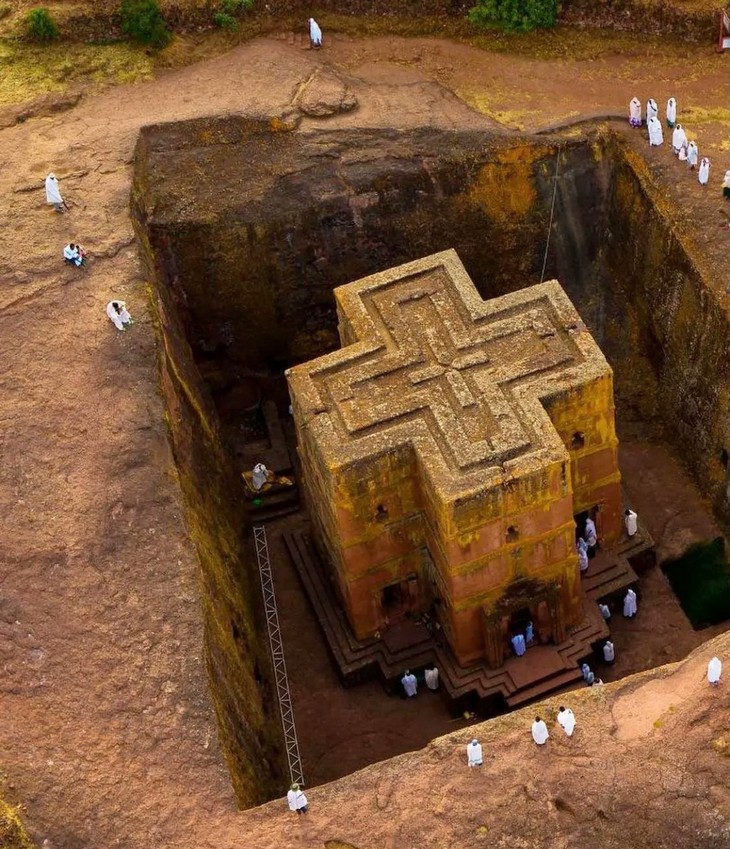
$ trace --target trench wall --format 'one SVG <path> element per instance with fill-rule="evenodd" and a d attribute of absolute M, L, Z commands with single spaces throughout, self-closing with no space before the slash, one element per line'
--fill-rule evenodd
<path fill-rule="evenodd" d="M 730 324 L 713 279 L 703 274 L 694 249 L 673 221 L 668 199 L 653 183 L 644 160 L 630 149 L 620 149 L 613 143 L 614 162 L 606 244 L 606 262 L 613 278 L 619 281 L 628 306 L 623 332 L 634 341 L 625 347 L 624 367 L 632 368 L 633 350 L 645 353 L 633 379 L 644 386 L 634 396 L 674 445 L 702 491 L 711 499 L 716 513 L 724 522 L 730 521 L 728 454 L 730 447 Z"/>
<path fill-rule="evenodd" d="M 166 404 L 168 430 L 186 508 L 186 524 L 199 559 L 204 630 L 204 646 L 211 699 L 215 708 L 222 747 L 240 806 L 245 807 L 259 804 L 281 793 L 284 782 L 284 753 L 275 693 L 272 683 L 266 631 L 260 611 L 260 589 L 255 558 L 245 542 L 246 516 L 239 496 L 240 486 L 233 473 L 220 440 L 218 420 L 207 389 L 194 362 L 181 319 L 182 311 L 175 302 L 176 288 L 156 262 L 143 228 L 137 226 L 149 273 L 154 283 L 150 290 L 151 307 L 159 339 L 161 388 Z M 143 180 L 143 170 L 139 170 L 136 180 Z"/>
<path fill-rule="evenodd" d="M 582 140 L 431 131 L 400 135 L 388 130 L 301 134 L 235 117 L 145 128 L 138 146 L 133 205 L 155 285 L 152 301 L 160 333 L 162 387 L 169 410 L 170 435 L 188 508 L 190 531 L 200 555 L 211 689 L 236 790 L 243 805 L 270 796 L 281 773 L 281 746 L 271 693 L 252 560 L 240 537 L 246 522 L 220 434 L 213 397 L 248 369 L 277 369 L 321 354 L 337 345 L 334 286 L 451 246 L 456 249 L 483 297 L 488 298 L 540 281 L 558 156 L 560 167 L 544 278 L 558 277 L 613 366 L 619 435 L 637 427 L 642 435 L 663 435 L 675 444 L 720 516 L 729 518 L 727 465 L 730 442 L 726 316 L 673 226 L 669 208 L 654 188 L 642 160 L 609 133 Z"/>

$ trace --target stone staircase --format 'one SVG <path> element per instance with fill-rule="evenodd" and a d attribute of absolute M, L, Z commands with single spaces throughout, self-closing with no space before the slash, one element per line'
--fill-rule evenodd
<path fill-rule="evenodd" d="M 409 624 L 409 643 L 393 651 L 393 641 L 384 638 L 361 641 L 355 640 L 343 610 L 337 599 L 309 535 L 303 530 L 283 532 L 283 540 L 325 637 L 331 655 L 343 685 L 348 686 L 379 675 L 385 682 L 395 686 L 406 668 L 416 671 L 430 664 L 438 665 L 442 688 L 452 701 L 474 696 L 501 705 L 501 709 L 513 708 L 544 697 L 554 691 L 581 681 L 580 662 L 593 654 L 594 645 L 608 636 L 609 631 L 594 601 L 584 596 L 584 619 L 560 646 L 531 646 L 523 657 L 508 659 L 500 669 L 494 670 L 482 664 L 467 668 L 460 666 L 446 643 L 438 639 L 423 625 Z"/>

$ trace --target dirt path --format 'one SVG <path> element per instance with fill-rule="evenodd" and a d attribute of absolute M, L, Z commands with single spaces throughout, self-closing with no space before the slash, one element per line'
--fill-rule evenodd
<path fill-rule="evenodd" d="M 0 763 L 23 802 L 35 837 L 52 848 L 254 846 L 237 816 L 217 744 L 201 661 L 201 629 L 193 553 L 187 544 L 158 392 L 156 359 L 139 264 L 127 211 L 133 145 L 142 124 L 231 111 L 266 116 L 281 113 L 316 65 L 333 63 L 351 76 L 361 110 L 337 120 L 347 125 L 480 125 L 481 118 L 433 83 L 451 85 L 473 102 L 487 96 L 492 109 L 526 99 L 530 127 L 577 110 L 613 109 L 627 101 L 637 87 L 629 81 L 641 57 L 612 58 L 613 80 L 588 60 L 557 70 L 554 64 L 487 54 L 439 41 L 382 39 L 366 42 L 333 39 L 331 52 L 314 54 L 278 40 L 261 40 L 205 63 L 166 74 L 149 83 L 106 91 L 63 114 L 30 120 L 0 132 L 5 167 L 0 170 L 0 223 L 8 246 L 0 260 Z M 670 90 L 681 101 L 721 103 L 720 72 L 714 69 L 704 80 L 690 74 Z M 268 845 L 321 845 L 327 819 L 306 825 L 289 822 Z M 55 215 L 45 207 L 41 179 L 55 169 L 74 208 L 70 215 Z M 125 297 L 137 322 L 133 332 L 117 335 L 103 312 L 111 296 Z M 85 273 L 64 268 L 59 255 L 65 242 L 79 239 L 95 257 Z M 677 79 L 678 60 L 651 56 L 651 73 L 663 80 Z M 346 829 L 348 807 L 341 804 L 330 820 Z M 683 67 L 695 68 L 702 57 L 686 53 Z M 312 839 L 295 837 L 294 827 L 312 828 Z M 392 819 L 385 799 L 380 834 Z M 248 816 L 262 827 L 271 812 Z M 334 805 L 343 790 L 326 791 Z M 670 93 L 666 81 L 655 97 Z"/>

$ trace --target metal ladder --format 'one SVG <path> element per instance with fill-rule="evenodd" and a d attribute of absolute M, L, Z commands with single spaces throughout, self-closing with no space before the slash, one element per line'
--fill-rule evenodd
<path fill-rule="evenodd" d="M 266 621 L 277 693 L 291 782 L 304 785 L 304 780 L 289 684 L 281 635 L 274 587 L 265 528 L 262 524 L 253 527 L 254 540 L 261 583 Z"/>

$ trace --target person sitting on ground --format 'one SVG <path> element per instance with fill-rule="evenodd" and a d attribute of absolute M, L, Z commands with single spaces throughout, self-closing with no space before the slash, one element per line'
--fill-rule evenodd
<path fill-rule="evenodd" d="M 53 173 L 49 173 L 45 180 L 45 187 L 47 203 L 54 206 L 55 211 L 60 213 L 69 208 L 61 195 L 58 181 L 56 177 Z"/>
<path fill-rule="evenodd" d="M 269 477 L 269 472 L 266 466 L 262 463 L 257 463 L 252 470 L 252 486 L 257 492 L 260 491 L 267 482 Z"/>
<path fill-rule="evenodd" d="M 572 710 L 563 706 L 560 706 L 557 718 L 557 722 L 562 728 L 567 736 L 572 737 L 576 723 L 575 716 Z"/>
<path fill-rule="evenodd" d="M 323 35 L 321 29 L 314 18 L 309 18 L 308 21 L 309 32 L 310 48 L 319 49 L 322 47 Z"/>
<path fill-rule="evenodd" d="M 70 243 L 64 247 L 63 254 L 65 263 L 79 267 L 83 265 L 87 254 L 79 244 Z"/>
<path fill-rule="evenodd" d="M 291 811 L 301 815 L 308 813 L 308 802 L 306 796 L 298 783 L 292 783 L 290 789 L 287 794 L 287 799 L 289 808 Z"/>
<path fill-rule="evenodd" d="M 606 664 L 613 664 L 615 660 L 615 650 L 613 642 L 611 640 L 607 640 L 604 644 L 602 649 L 603 653 L 604 660 Z"/>
<path fill-rule="evenodd" d="M 114 300 L 108 303 L 106 310 L 108 317 L 119 331 L 123 331 L 134 323 L 127 309 L 124 301 Z"/>
<path fill-rule="evenodd" d="M 469 767 L 482 766 L 483 764 L 483 754 L 482 747 L 478 740 L 475 737 L 467 746 L 467 761 Z"/>

